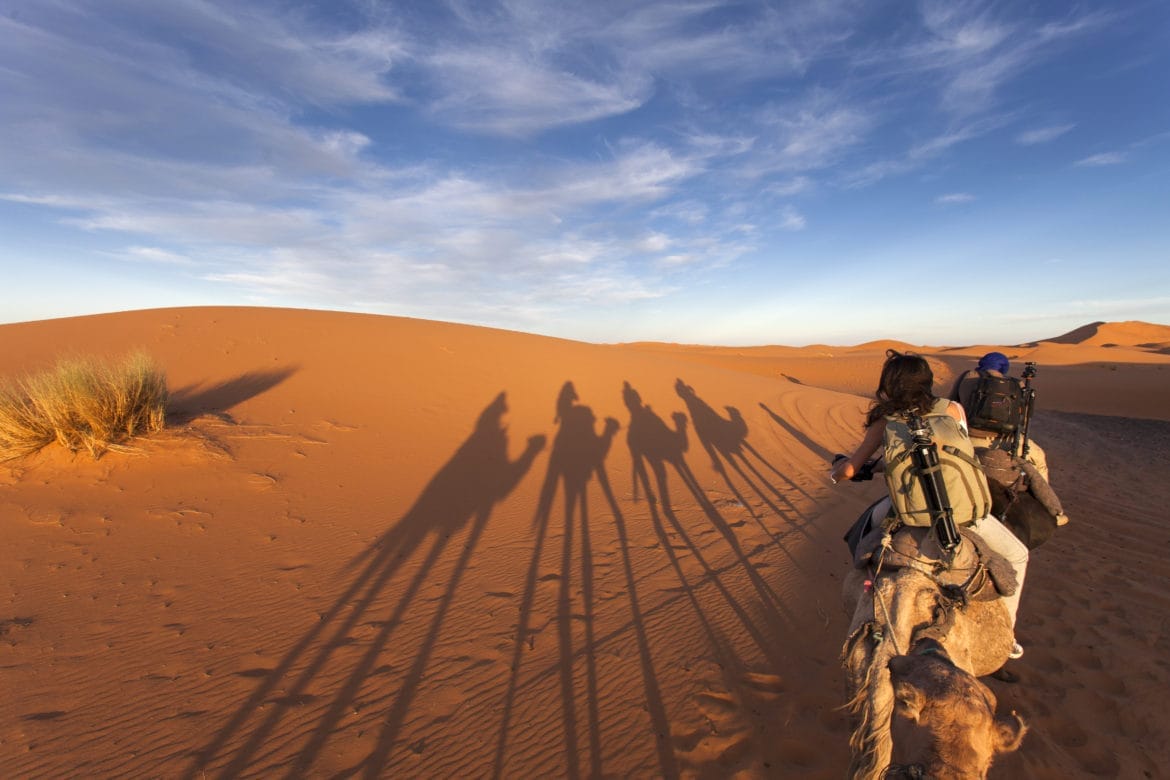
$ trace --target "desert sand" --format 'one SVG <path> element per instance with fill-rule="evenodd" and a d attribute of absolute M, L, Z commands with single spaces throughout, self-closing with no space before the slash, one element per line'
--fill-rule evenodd
<path fill-rule="evenodd" d="M 854 444 L 887 344 L 739 349 L 657 344 L 594 345 L 481 328 L 378 316 L 247 308 L 195 308 L 146 311 L 0 326 L 0 378 L 46 367 L 60 354 L 116 355 L 141 347 L 164 367 L 174 399 L 169 429 L 96 461 L 55 448 L 0 466 L 0 773 L 5 777 L 841 777 L 849 759 L 839 654 L 848 621 L 839 593 L 848 558 L 840 536 L 883 484 L 829 484 L 827 460 Z M 1020 683 L 989 682 L 1005 710 L 1016 709 L 1032 726 L 1020 751 L 997 762 L 993 777 L 1163 777 L 1170 750 L 1170 560 L 1170 326 L 1099 322 L 1052 339 L 1014 346 L 916 347 L 933 362 L 940 388 L 992 347 L 1040 365 L 1034 438 L 1043 444 L 1071 523 L 1033 554 L 1017 632 L 1027 654 L 1013 665 Z"/>

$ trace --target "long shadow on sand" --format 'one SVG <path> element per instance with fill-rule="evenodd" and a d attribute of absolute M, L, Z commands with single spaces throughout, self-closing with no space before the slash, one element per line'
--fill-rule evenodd
<path fill-rule="evenodd" d="M 508 440 L 501 418 L 507 409 L 504 392 L 499 394 L 482 412 L 471 435 L 431 480 L 410 510 L 349 565 L 348 570 L 361 566 L 360 571 L 321 617 L 284 656 L 224 726 L 202 748 L 184 777 L 203 777 L 216 758 L 227 760 L 217 776 L 227 779 L 245 773 L 262 752 L 282 721 L 293 716 L 292 709 L 314 698 L 311 692 L 338 649 L 350 645 L 350 631 L 361 625 L 377 626 L 377 633 L 338 686 L 330 682 L 333 699 L 310 727 L 311 732 L 290 766 L 286 777 L 312 776 L 314 763 L 345 713 L 351 710 L 362 687 L 377 670 L 378 659 L 455 535 L 469 526 L 458 558 L 423 639 L 381 725 L 372 753 L 345 773 L 376 777 L 382 772 L 422 680 L 445 617 L 493 509 L 514 489 L 545 445 L 544 436 L 531 436 L 522 455 L 515 461 L 508 460 Z M 395 574 L 424 546 L 426 555 L 388 615 L 375 610 Z"/>
<path fill-rule="evenodd" d="M 586 486 L 594 476 L 611 496 L 603 463 L 619 426 L 618 420 L 607 418 L 600 434 L 596 432 L 596 417 L 589 407 L 579 404 L 574 384 L 568 380 L 562 387 L 556 403 L 556 418 L 559 428 L 554 440 L 533 524 L 537 536 L 527 571 L 513 648 L 510 677 L 504 700 L 492 777 L 502 777 L 513 710 L 515 706 L 521 663 L 526 643 L 531 647 L 535 637 L 531 624 L 541 558 L 552 520 L 554 499 L 559 485 L 564 498 L 564 519 L 556 613 L 562 715 L 567 777 L 580 778 L 576 693 L 574 687 L 575 656 L 581 655 L 585 662 L 585 703 L 587 718 L 589 776 L 602 776 L 600 703 L 598 691 L 594 628 L 593 557 Z M 581 653 L 574 652 L 572 598 L 574 535 L 580 529 L 580 575 L 585 637 Z"/>
<path fill-rule="evenodd" d="M 563 768 L 556 774 L 570 778 L 606 776 L 598 722 L 607 700 L 598 698 L 598 660 L 615 657 L 608 651 L 632 638 L 641 676 L 643 703 L 658 765 L 652 770 L 643 765 L 637 773 L 674 779 L 693 772 L 707 759 L 689 755 L 694 744 L 668 709 L 668 695 L 680 692 L 670 681 L 670 664 L 679 663 L 675 647 L 655 647 L 655 642 L 677 642 L 677 621 L 694 622 L 693 651 L 711 663 L 733 701 L 767 703 L 759 692 L 783 679 L 798 624 L 791 608 L 760 574 L 762 545 L 745 551 L 735 529 L 747 525 L 740 517 L 729 523 L 707 496 L 687 462 L 689 418 L 682 412 L 673 413 L 669 424 L 643 402 L 639 393 L 626 381 L 621 395 L 629 414 L 627 441 L 631 457 L 633 500 L 636 506 L 644 494 L 646 511 L 617 500 L 603 464 L 616 423 L 607 419 L 602 433 L 591 410 L 579 404 L 572 384 L 566 382 L 557 405 L 558 431 L 534 522 L 536 536 L 522 597 L 492 774 L 494 778 L 512 777 L 507 761 L 510 741 L 522 745 L 547 732 L 549 724 L 525 721 L 519 713 L 524 701 L 550 686 L 559 687 Z M 601 633 L 594 633 L 594 546 L 590 538 L 605 539 L 608 531 L 591 518 L 584 496 L 595 478 L 613 522 L 629 618 Z M 521 665 L 545 627 L 556 625 L 558 651 L 556 659 L 522 675 Z M 554 498 L 561 484 L 565 493 L 565 523 L 558 571 L 541 575 L 541 561 L 557 557 L 557 550 L 545 550 L 549 537 L 555 538 Z M 540 582 L 556 580 L 555 617 L 535 626 Z M 570 605 L 571 576 L 580 567 L 579 599 L 574 615 Z M 678 586 L 665 587 L 656 574 L 670 571 Z M 647 542 L 641 523 L 652 525 L 653 544 Z M 571 624 L 584 633 L 574 645 Z"/>
<path fill-rule="evenodd" d="M 649 406 L 643 404 L 639 393 L 627 382 L 623 388 L 623 399 L 631 416 L 628 433 L 636 500 L 639 486 L 645 491 L 655 532 L 688 600 L 691 604 L 712 648 L 728 669 L 740 667 L 730 646 L 710 620 L 697 595 L 697 586 L 711 584 L 717 590 L 723 603 L 736 616 L 739 625 L 753 641 L 775 670 L 781 669 L 783 662 L 777 652 L 785 623 L 793 624 L 793 618 L 777 593 L 768 585 L 741 546 L 733 527 L 710 501 L 684 458 L 687 447 L 686 414 L 673 414 L 674 428 L 669 427 Z M 732 554 L 732 562 L 721 568 L 708 559 L 708 555 L 719 554 L 703 547 L 677 515 L 670 491 L 667 466 L 673 471 L 723 539 Z M 723 575 L 741 569 L 753 589 L 758 613 L 755 617 L 723 580 Z M 702 576 L 695 583 L 687 574 L 677 553 L 677 538 L 701 568 Z"/>
<path fill-rule="evenodd" d="M 736 472 L 741 480 L 780 518 L 793 514 L 802 521 L 808 520 L 790 498 L 774 486 L 761 471 L 763 467 L 788 484 L 787 488 L 811 502 L 811 495 L 767 460 L 747 439 L 748 431 L 747 423 L 738 409 L 730 406 L 725 407 L 729 416 L 725 419 L 697 395 L 693 387 L 678 379 L 675 386 L 676 391 L 687 407 L 694 425 L 696 434 L 710 458 L 713 466 L 739 501 L 770 536 L 774 536 L 755 512 L 728 472 L 729 467 Z M 784 509 L 777 505 L 777 501 L 785 505 Z"/>
<path fill-rule="evenodd" d="M 631 637 L 636 650 L 649 729 L 658 765 L 652 775 L 672 779 L 684 775 L 688 758 L 680 755 L 663 685 L 663 659 L 654 660 L 655 622 L 666 618 L 673 623 L 683 616 L 673 612 L 676 604 L 688 605 L 698 630 L 695 643 L 720 671 L 723 684 L 738 700 L 751 701 L 761 679 L 772 679 L 737 649 L 746 636 L 777 681 L 782 675 L 796 617 L 758 571 L 757 548 L 745 552 L 735 530 L 746 522 L 728 522 L 708 498 L 687 463 L 689 417 L 676 411 L 669 425 L 653 411 L 627 381 L 621 394 L 629 415 L 627 442 L 631 457 L 633 498 L 644 495 L 647 512 L 630 516 L 630 508 L 616 499 L 604 463 L 617 423 L 608 418 L 600 434 L 594 412 L 579 403 L 573 384 L 565 383 L 557 403 L 557 433 L 534 521 L 535 541 L 526 573 L 491 777 L 509 777 L 508 752 L 510 742 L 525 743 L 518 712 L 527 695 L 550 685 L 560 687 L 562 777 L 606 776 L 601 745 L 603 700 L 598 694 L 598 659 L 613 658 L 606 649 Z M 629 618 L 602 634 L 595 633 L 594 542 L 608 535 L 591 515 L 586 497 L 594 478 L 613 521 Z M 556 628 L 557 660 L 522 676 L 522 664 L 546 626 L 534 624 L 541 581 L 557 581 L 555 616 L 545 624 Z M 541 560 L 558 557 L 547 542 L 563 530 L 558 570 L 541 575 Z M 702 539 L 711 530 L 691 516 L 694 503 L 719 534 L 714 542 Z M 558 488 L 564 489 L 564 527 L 557 529 L 554 502 Z M 679 585 L 663 589 L 651 572 L 670 571 Z M 647 545 L 644 530 L 633 526 L 649 522 L 656 544 Z M 681 485 L 685 509 L 677 509 L 671 492 Z M 579 570 L 579 601 L 573 600 L 572 578 Z"/>
<path fill-rule="evenodd" d="M 811 451 L 821 462 L 831 462 L 834 453 L 818 443 L 761 402 L 760 407 L 770 416 L 773 421 L 787 432 L 801 444 Z"/>
<path fill-rule="evenodd" d="M 198 383 L 171 391 L 168 403 L 168 415 L 172 421 L 181 424 L 189 422 L 205 414 L 225 416 L 229 410 L 242 402 L 259 395 L 280 384 L 298 371 L 299 366 L 289 366 L 284 368 L 261 371 L 250 371 L 233 378 L 212 384 Z"/>

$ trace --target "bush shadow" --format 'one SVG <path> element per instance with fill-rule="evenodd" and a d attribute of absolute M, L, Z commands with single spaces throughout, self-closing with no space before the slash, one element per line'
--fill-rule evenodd
<path fill-rule="evenodd" d="M 168 402 L 168 421 L 179 424 L 188 423 L 201 416 L 208 415 L 230 419 L 229 410 L 241 403 L 262 394 L 279 385 L 298 371 L 300 366 L 293 365 L 278 369 L 250 371 L 230 379 L 211 384 L 201 382 L 189 385 L 170 392 Z"/>

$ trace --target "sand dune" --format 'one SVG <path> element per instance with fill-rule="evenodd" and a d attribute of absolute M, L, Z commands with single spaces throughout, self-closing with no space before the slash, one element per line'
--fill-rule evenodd
<path fill-rule="evenodd" d="M 846 561 L 840 535 L 882 485 L 829 486 L 825 461 L 853 444 L 887 344 L 727 349 L 652 344 L 592 345 L 509 332 L 398 318 L 290 310 L 198 308 L 148 311 L 0 326 L 0 376 L 41 368 L 62 352 L 111 355 L 142 347 L 164 366 L 175 398 L 171 427 L 127 454 L 91 460 L 52 449 L 0 468 L 0 687 L 0 764 L 10 777 L 392 776 L 840 777 L 848 752 L 838 656 L 847 622 L 838 593 Z M 1097 323 L 1072 337 L 997 349 L 1040 364 L 1035 437 L 1045 445 L 1072 525 L 1035 553 L 1021 613 L 1020 685 L 993 684 L 1003 705 L 1019 710 L 1033 725 L 1022 750 L 995 767 L 999 777 L 1159 777 L 1170 736 L 1160 697 L 1169 684 L 1165 513 L 1170 469 L 1169 356 L 1165 326 Z M 924 348 L 943 386 L 987 349 Z"/>
<path fill-rule="evenodd" d="M 1147 348 L 1164 346 L 1170 342 L 1170 326 L 1160 325 L 1135 321 L 1117 323 L 1095 322 L 1069 332 L 1060 336 L 1044 340 L 1051 343 L 1094 346 Z"/>

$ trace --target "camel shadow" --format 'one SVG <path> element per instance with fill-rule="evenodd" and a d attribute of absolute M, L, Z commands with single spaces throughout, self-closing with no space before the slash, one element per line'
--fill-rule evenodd
<path fill-rule="evenodd" d="M 724 480 L 736 498 L 751 514 L 764 531 L 774 538 L 776 533 L 767 527 L 751 506 L 732 478 L 729 468 L 760 498 L 777 517 L 794 516 L 804 522 L 808 520 L 792 499 L 773 484 L 760 469 L 766 469 L 785 482 L 788 491 L 797 493 L 809 502 L 813 497 L 792 479 L 774 466 L 747 440 L 748 426 L 740 411 L 734 407 L 726 406 L 729 417 L 725 418 L 699 397 L 693 387 L 678 378 L 674 388 L 686 405 L 694 425 L 695 432 L 711 460 L 713 466 Z"/>
<path fill-rule="evenodd" d="M 623 387 L 623 400 L 631 415 L 627 438 L 632 460 L 635 502 L 639 486 L 645 491 L 653 526 L 661 546 L 714 651 L 733 669 L 735 658 L 733 651 L 708 617 L 695 592 L 696 584 L 711 583 L 760 650 L 775 668 L 782 668 L 782 661 L 776 651 L 781 644 L 782 621 L 794 622 L 778 595 L 766 582 L 741 546 L 733 527 L 710 501 L 686 461 L 687 441 L 687 416 L 679 411 L 671 415 L 675 427 L 668 426 L 641 398 L 639 393 L 627 381 Z M 676 513 L 670 491 L 667 466 L 673 471 L 723 539 L 732 556 L 731 562 L 721 567 L 708 558 L 712 553 L 699 543 Z M 733 570 L 742 570 L 755 592 L 762 614 L 755 618 L 723 581 L 723 576 Z M 677 551 L 675 539 L 681 540 L 683 547 L 701 568 L 702 576 L 693 584 Z"/>
<path fill-rule="evenodd" d="M 507 431 L 501 420 L 508 407 L 503 391 L 481 412 L 473 432 L 439 470 L 404 516 L 342 570 L 358 572 L 332 604 L 287 652 L 273 670 L 265 670 L 262 681 L 222 728 L 199 751 L 185 778 L 205 777 L 212 762 L 221 759 L 219 778 L 231 778 L 247 773 L 282 724 L 304 717 L 294 709 L 316 698 L 312 692 L 326 684 L 333 698 L 309 727 L 309 735 L 290 764 L 287 777 L 309 776 L 328 740 L 379 668 L 379 659 L 457 534 L 462 533 L 462 548 L 419 647 L 381 724 L 371 753 L 344 773 L 378 777 L 383 771 L 423 677 L 455 594 L 494 508 L 512 492 L 545 444 L 544 435 L 531 436 L 520 458 L 509 460 Z M 335 657 L 339 649 L 353 645 L 352 631 L 368 625 L 377 630 L 357 659 L 349 665 Z M 394 599 L 389 590 L 396 574 L 419 552 L 425 557 Z"/>
<path fill-rule="evenodd" d="M 242 402 L 262 394 L 280 384 L 298 371 L 300 367 L 295 365 L 272 370 L 250 371 L 233 378 L 212 384 L 195 383 L 173 391 L 168 396 L 168 418 L 176 424 L 186 424 L 203 415 L 210 415 L 230 420 L 228 411 Z"/>
<path fill-rule="evenodd" d="M 585 698 L 590 776 L 602 775 L 601 721 L 594 633 L 594 570 L 587 487 L 591 479 L 596 478 L 610 498 L 611 509 L 617 511 L 603 466 L 619 424 L 615 418 L 606 418 L 601 434 L 596 433 L 596 417 L 590 408 L 581 404 L 572 381 L 565 381 L 557 398 L 555 421 L 558 425 L 533 522 L 536 534 L 532 555 L 527 569 L 512 654 L 511 672 L 505 694 L 492 777 L 503 777 L 510 724 L 515 703 L 525 644 L 533 648 L 538 630 L 532 630 L 531 623 L 538 582 L 539 566 L 552 521 L 553 505 L 559 487 L 563 495 L 564 519 L 556 609 L 558 659 L 567 777 L 580 778 L 576 695 L 573 682 L 577 656 L 585 659 Z M 573 552 L 579 546 L 584 644 L 580 652 L 574 650 L 572 632 L 574 617 L 572 606 Z M 581 536 L 576 546 L 573 539 L 578 532 Z"/>

